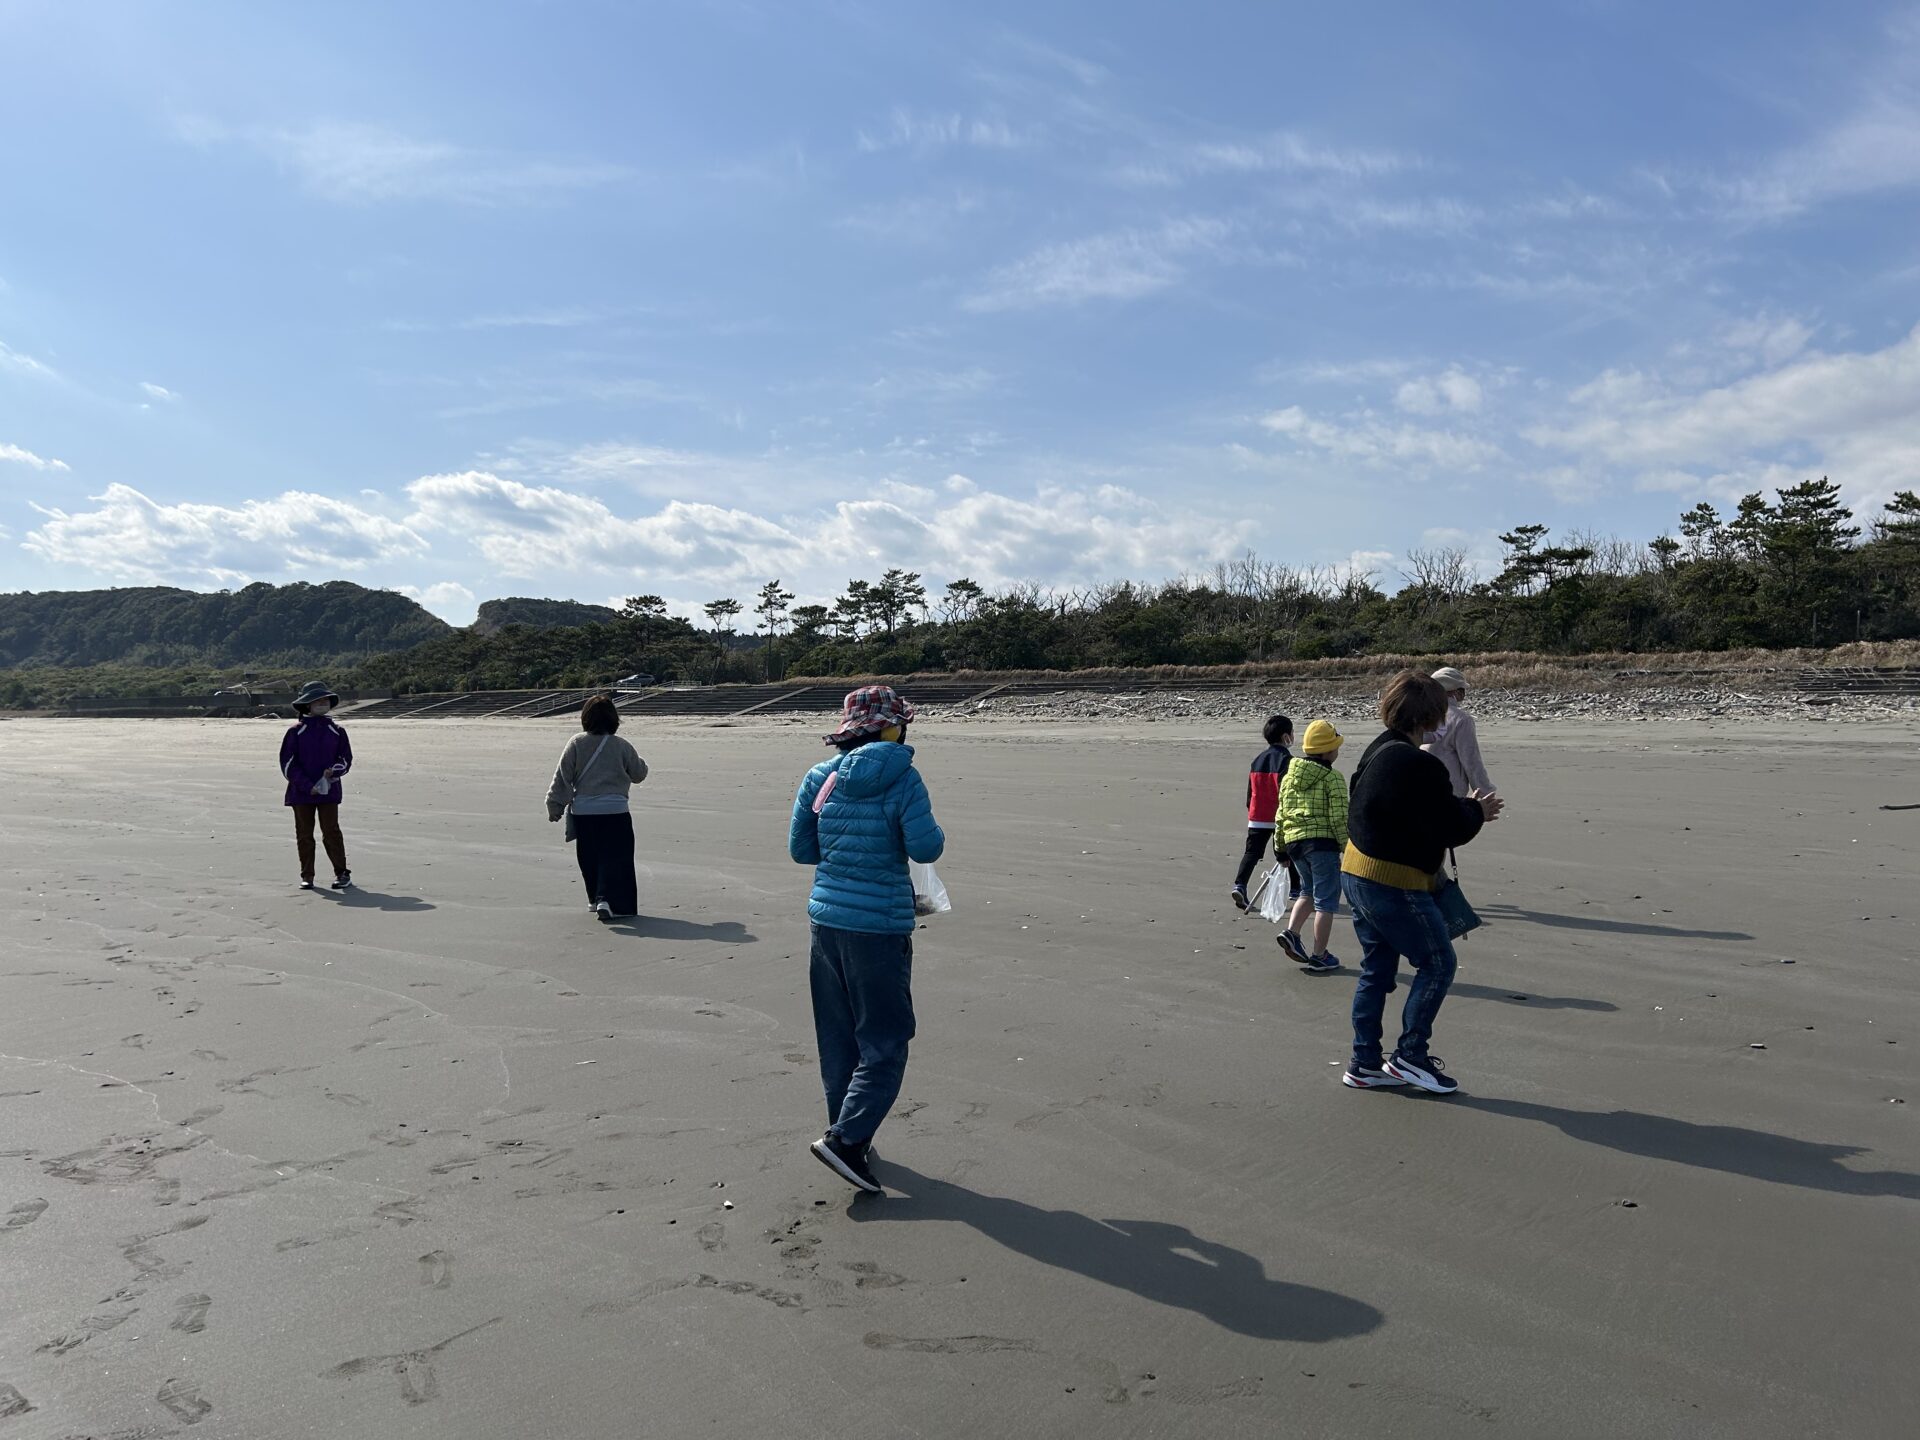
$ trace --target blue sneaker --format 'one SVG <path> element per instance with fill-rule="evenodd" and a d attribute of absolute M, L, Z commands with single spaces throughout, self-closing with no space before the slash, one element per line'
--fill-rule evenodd
<path fill-rule="evenodd" d="M 1341 967 L 1341 962 L 1329 952 L 1317 957 L 1310 956 L 1305 960 L 1306 973 L 1315 974 L 1324 974 L 1338 971 Z"/>
<path fill-rule="evenodd" d="M 1457 1081 L 1445 1073 L 1444 1063 L 1438 1058 L 1430 1055 L 1414 1060 L 1397 1053 L 1384 1064 L 1385 1071 L 1422 1090 L 1437 1094 L 1452 1094 L 1459 1088 Z"/>
<path fill-rule="evenodd" d="M 1284 930 L 1277 938 L 1277 942 L 1290 959 L 1302 964 L 1312 964 L 1311 958 L 1301 941 L 1297 933 L 1291 930 Z"/>

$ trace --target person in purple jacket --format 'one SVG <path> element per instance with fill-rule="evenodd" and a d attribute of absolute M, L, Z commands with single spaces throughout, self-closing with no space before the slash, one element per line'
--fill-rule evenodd
<path fill-rule="evenodd" d="M 315 681 L 304 686 L 292 703 L 301 720 L 283 736 L 279 764 L 287 784 L 283 803 L 293 811 L 302 889 L 315 889 L 315 824 L 317 819 L 327 855 L 336 873 L 331 888 L 339 892 L 353 889 L 339 818 L 343 777 L 352 765 L 352 751 L 346 732 L 328 714 L 339 698 L 325 683 Z"/>

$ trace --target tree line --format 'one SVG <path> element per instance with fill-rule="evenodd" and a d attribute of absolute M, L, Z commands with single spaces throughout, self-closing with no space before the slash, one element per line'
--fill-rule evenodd
<path fill-rule="evenodd" d="M 1823 478 L 1740 499 L 1729 511 L 1704 501 L 1680 515 L 1675 531 L 1637 542 L 1528 523 L 1503 534 L 1499 569 L 1482 575 L 1463 548 L 1431 548 L 1410 554 L 1391 593 L 1378 573 L 1351 567 L 1305 569 L 1268 563 L 1253 555 L 1162 584 L 1122 582 L 1077 589 L 1014 586 L 991 590 L 965 577 L 931 589 L 920 574 L 899 568 L 851 581 L 830 603 L 796 604 L 796 594 L 776 577 L 747 597 L 720 596 L 702 606 L 704 625 L 672 614 L 661 595 L 634 595 L 606 621 L 558 628 L 510 621 L 495 631 L 453 630 L 427 616 L 437 634 L 335 670 L 335 684 L 403 692 L 590 687 L 644 672 L 665 683 L 707 683 L 858 674 L 1232 664 L 1388 653 L 1459 655 L 1505 650 L 1561 654 L 1808 647 L 1920 637 L 1920 495 L 1905 489 L 1864 525 L 1841 502 L 1838 486 Z M 59 693 L 137 693 L 141 671 L 123 666 L 109 671 L 0 671 L 0 705 L 36 705 Z M 203 676 L 191 671 L 145 672 L 156 692 L 174 675 Z"/>

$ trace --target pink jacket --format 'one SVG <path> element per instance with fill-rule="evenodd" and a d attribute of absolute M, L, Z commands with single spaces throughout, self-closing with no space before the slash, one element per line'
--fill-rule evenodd
<path fill-rule="evenodd" d="M 1456 704 L 1450 704 L 1446 722 L 1423 748 L 1446 764 L 1455 796 L 1464 797 L 1473 789 L 1488 794 L 1495 789 L 1482 760 L 1473 716 Z"/>

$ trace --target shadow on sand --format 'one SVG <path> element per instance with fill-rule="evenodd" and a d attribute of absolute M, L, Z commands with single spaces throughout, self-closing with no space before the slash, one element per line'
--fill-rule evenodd
<path fill-rule="evenodd" d="M 848 1213 L 858 1222 L 945 1221 L 964 1223 L 1007 1248 L 1043 1264 L 1069 1271 L 1159 1303 L 1197 1313 L 1232 1331 L 1259 1339 L 1322 1342 L 1368 1333 L 1383 1323 L 1383 1313 L 1366 1303 L 1338 1293 L 1267 1277 L 1262 1262 L 1240 1251 L 1198 1237 L 1183 1226 L 1150 1220 L 1098 1220 L 1070 1210 L 1048 1210 L 927 1177 L 899 1164 L 877 1160 L 880 1178 L 904 1192 L 881 1199 L 859 1197 Z"/>
<path fill-rule="evenodd" d="M 1514 921 L 1570 930 L 1680 939 L 1699 939 L 1725 941 L 1751 941 L 1756 937 L 1745 932 L 1695 929 L 1592 917 L 1573 916 L 1531 910 L 1507 904 L 1479 904 L 1475 907 L 1484 919 L 1491 921 Z"/>
<path fill-rule="evenodd" d="M 435 909 L 435 905 L 418 897 L 393 895 L 357 887 L 353 889 L 339 892 L 324 889 L 320 892 L 328 895 L 341 905 L 350 908 L 376 909 L 387 912 L 408 913 L 429 911 Z"/>
<path fill-rule="evenodd" d="M 1611 1002 L 1580 997 L 1551 996 L 1505 988 L 1456 981 L 1449 988 L 1448 997 L 1461 996 L 1538 1009 L 1557 1009 L 1599 1012 L 1617 1012 L 1619 1007 Z M 1398 986 L 1405 986 L 1412 976 L 1403 972 L 1397 979 Z"/>
<path fill-rule="evenodd" d="M 703 941 L 735 945 L 756 943 L 758 938 L 737 921 L 703 923 L 673 918 L 642 914 L 612 921 L 602 927 L 614 932 L 639 938 L 684 941 Z"/>
<path fill-rule="evenodd" d="M 1700 1124 L 1634 1111 L 1585 1111 L 1509 1099 L 1460 1095 L 1451 1098 L 1451 1105 L 1553 1125 L 1569 1137 L 1630 1154 L 1734 1174 L 1785 1185 L 1851 1195 L 1889 1195 L 1920 1201 L 1920 1175 L 1891 1170 L 1855 1171 L 1840 1162 L 1867 1152 L 1864 1147 L 1816 1143 L 1740 1127 Z"/>

